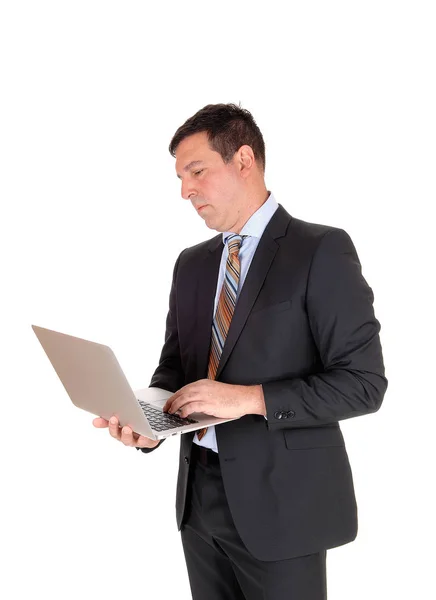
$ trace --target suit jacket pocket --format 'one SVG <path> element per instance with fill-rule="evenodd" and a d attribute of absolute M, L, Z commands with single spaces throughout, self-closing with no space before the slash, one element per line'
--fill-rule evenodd
<path fill-rule="evenodd" d="M 251 311 L 250 316 L 259 315 L 264 315 L 283 311 L 287 309 L 291 306 L 291 300 L 286 300 L 281 302 L 264 306 L 259 308 L 255 308 Z"/>
<path fill-rule="evenodd" d="M 287 429 L 283 430 L 286 447 L 290 450 L 297 449 L 307 449 L 325 447 L 344 446 L 345 444 L 343 436 L 339 426 L 331 426 L 329 427 L 303 428 Z"/>

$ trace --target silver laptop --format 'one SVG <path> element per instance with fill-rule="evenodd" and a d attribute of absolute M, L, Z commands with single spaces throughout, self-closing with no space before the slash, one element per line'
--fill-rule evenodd
<path fill-rule="evenodd" d="M 31 326 L 74 405 L 95 415 L 108 419 L 115 414 L 118 418 L 121 426 L 129 425 L 135 432 L 155 440 L 234 420 L 218 418 L 201 413 L 193 413 L 187 418 L 182 418 L 175 414 L 164 413 L 162 409 L 166 401 L 174 392 L 154 387 L 133 391 L 112 350 L 108 346 L 37 326 Z"/>

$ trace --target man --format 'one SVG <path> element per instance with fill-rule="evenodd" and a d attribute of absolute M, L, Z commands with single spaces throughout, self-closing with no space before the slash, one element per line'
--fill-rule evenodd
<path fill-rule="evenodd" d="M 174 392 L 163 409 L 185 418 L 194 411 L 236 420 L 181 436 L 176 512 L 194 600 L 285 600 L 320 600 L 326 598 L 326 550 L 352 541 L 357 535 L 357 514 L 351 470 L 338 421 L 379 410 L 387 385 L 379 336 L 380 326 L 373 313 L 373 293 L 361 273 L 361 266 L 350 236 L 342 229 L 293 218 L 264 186 L 265 150 L 262 135 L 249 112 L 231 104 L 206 105 L 177 130 L 170 144 L 183 194 L 209 228 L 221 232 L 210 240 L 184 250 L 175 262 L 163 350 L 150 384 Z M 125 444 L 149 452 L 161 444 L 103 419 L 94 419 L 95 426 L 108 427 L 111 435 Z"/>

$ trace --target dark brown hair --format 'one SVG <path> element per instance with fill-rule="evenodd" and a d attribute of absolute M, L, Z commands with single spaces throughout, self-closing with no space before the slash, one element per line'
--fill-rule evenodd
<path fill-rule="evenodd" d="M 249 111 L 233 104 L 209 104 L 201 109 L 178 128 L 171 141 L 169 147 L 170 154 L 174 157 L 178 145 L 183 139 L 193 134 L 205 131 L 208 137 L 210 148 L 220 154 L 225 164 L 229 163 L 238 149 L 243 145 L 248 145 L 252 148 L 254 156 L 264 172 L 265 168 L 265 146 L 262 134 L 253 117 Z"/>

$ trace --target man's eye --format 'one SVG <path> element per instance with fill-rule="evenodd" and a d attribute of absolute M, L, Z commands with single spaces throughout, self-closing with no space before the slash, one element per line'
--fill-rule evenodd
<path fill-rule="evenodd" d="M 195 172 L 194 171 L 194 175 L 198 175 L 202 173 L 203 171 L 203 169 L 202 169 L 200 170 L 199 170 Z"/>

